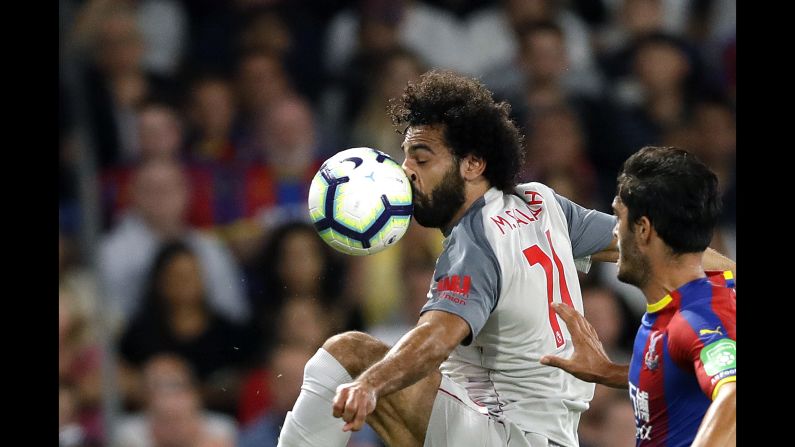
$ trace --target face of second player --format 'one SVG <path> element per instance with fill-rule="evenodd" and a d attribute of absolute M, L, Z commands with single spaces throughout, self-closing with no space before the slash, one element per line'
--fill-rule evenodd
<path fill-rule="evenodd" d="M 637 235 L 629 226 L 633 224 L 628 221 L 628 209 L 621 201 L 619 197 L 615 197 L 613 204 L 613 209 L 617 218 L 616 225 L 613 231 L 613 235 L 617 238 L 619 251 L 619 259 L 617 263 L 618 272 L 616 277 L 621 281 L 639 287 L 643 286 L 648 278 L 649 272 L 648 259 L 640 250 L 636 239 Z"/>

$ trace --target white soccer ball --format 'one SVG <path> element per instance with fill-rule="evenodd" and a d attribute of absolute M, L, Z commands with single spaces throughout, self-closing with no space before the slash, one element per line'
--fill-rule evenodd
<path fill-rule="evenodd" d="M 334 249 L 350 255 L 367 255 L 377 253 L 392 245 L 402 238 L 408 229 L 412 213 L 412 191 L 409 181 L 400 165 L 383 152 L 371 148 L 359 147 L 341 151 L 324 162 L 314 177 L 309 190 L 308 205 L 312 221 L 321 238 Z"/>

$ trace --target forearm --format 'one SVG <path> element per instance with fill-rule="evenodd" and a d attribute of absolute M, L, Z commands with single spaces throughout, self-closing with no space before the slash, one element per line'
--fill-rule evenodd
<path fill-rule="evenodd" d="M 378 397 L 384 396 L 410 386 L 438 368 L 442 361 L 446 359 L 454 347 L 446 345 L 437 332 L 444 329 L 427 323 L 421 323 L 404 336 L 387 354 L 383 359 L 370 367 L 357 378 L 358 382 L 366 383 L 374 389 Z"/>
<path fill-rule="evenodd" d="M 629 365 L 625 365 L 612 363 L 606 369 L 601 378 L 595 382 L 612 388 L 627 389 L 629 381 L 628 377 Z"/>
<path fill-rule="evenodd" d="M 726 446 L 735 445 L 736 419 L 736 407 L 735 386 L 734 382 L 723 386 L 715 400 L 710 406 L 700 426 L 695 439 L 691 447 Z"/>
<path fill-rule="evenodd" d="M 614 388 L 628 389 L 628 376 L 629 366 L 612 362 L 603 347 L 593 326 L 576 310 L 572 307 L 561 303 L 555 303 L 551 306 L 565 322 L 571 332 L 574 352 L 569 358 L 547 355 L 541 357 L 539 363 L 560 368 L 579 379 L 587 382 L 600 384 Z"/>
<path fill-rule="evenodd" d="M 724 256 L 711 248 L 707 248 L 704 254 L 702 263 L 705 270 L 716 271 L 723 271 L 730 270 L 736 278 L 736 263 L 730 259 Z"/>
<path fill-rule="evenodd" d="M 610 262 L 614 263 L 618 261 L 619 257 L 619 252 L 617 244 L 617 239 L 614 238 L 607 247 L 598 252 L 591 255 L 592 261 L 603 262 Z"/>

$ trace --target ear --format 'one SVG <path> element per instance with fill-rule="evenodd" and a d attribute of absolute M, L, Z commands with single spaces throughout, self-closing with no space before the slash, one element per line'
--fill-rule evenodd
<path fill-rule="evenodd" d="M 482 175 L 485 170 L 486 164 L 485 160 L 472 154 L 469 154 L 463 158 L 460 163 L 460 172 L 464 179 L 471 181 Z"/>
<path fill-rule="evenodd" d="M 634 223 L 634 233 L 636 238 L 636 242 L 641 246 L 646 246 L 650 244 L 652 239 L 653 228 L 650 221 L 646 216 L 642 216 L 638 221 Z"/>

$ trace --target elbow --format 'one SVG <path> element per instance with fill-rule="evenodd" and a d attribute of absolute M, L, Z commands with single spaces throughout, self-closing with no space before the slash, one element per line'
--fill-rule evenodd
<path fill-rule="evenodd" d="M 437 339 L 431 351 L 432 355 L 432 360 L 435 366 L 437 367 L 443 362 L 447 359 L 454 349 L 458 346 L 459 342 L 446 340 L 442 339 Z"/>
<path fill-rule="evenodd" d="M 451 336 L 445 328 L 425 323 L 426 329 L 430 332 L 426 338 L 425 347 L 423 350 L 426 354 L 428 362 L 437 367 L 448 358 L 452 351 L 456 348 L 463 338 Z"/>

